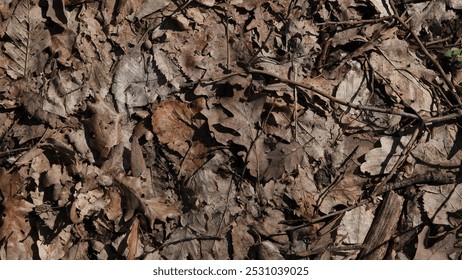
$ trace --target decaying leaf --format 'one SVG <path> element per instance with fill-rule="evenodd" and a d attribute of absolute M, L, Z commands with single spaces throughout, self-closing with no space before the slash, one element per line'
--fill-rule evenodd
<path fill-rule="evenodd" d="M 30 258 L 32 251 L 32 244 L 30 238 L 28 236 L 31 229 L 28 216 L 35 206 L 32 203 L 28 202 L 24 196 L 24 181 L 18 173 L 9 174 L 5 169 L 1 168 L 0 171 L 0 192 L 2 200 L 1 207 L 2 205 L 2 217 L 0 231 L 0 259 L 19 259 Z"/>
<path fill-rule="evenodd" d="M 206 135 L 202 131 L 202 125 L 200 120 L 195 119 L 200 111 L 202 106 L 200 102 L 189 104 L 177 101 L 168 101 L 160 104 L 154 111 L 152 117 L 152 122 L 153 130 L 161 143 L 166 145 L 172 154 L 173 160 L 181 167 L 179 171 L 181 175 L 189 175 L 198 169 L 205 161 L 208 155 L 208 148 L 205 146 L 208 140 Z"/>
<path fill-rule="evenodd" d="M 444 238 L 436 243 L 431 247 L 427 248 L 426 241 L 429 237 L 429 227 L 425 226 L 418 236 L 418 244 L 416 253 L 414 259 L 417 260 L 447 260 L 451 259 L 451 254 L 452 256 L 454 252 L 458 252 L 455 255 L 460 257 L 461 251 L 460 246 L 459 248 L 455 247 L 457 241 L 456 237 L 454 233 L 450 233 L 446 234 Z"/>
<path fill-rule="evenodd" d="M 435 224 L 442 225 L 450 225 L 449 219 L 449 213 L 453 213 L 457 211 L 462 208 L 462 184 L 457 184 L 455 185 L 429 186 L 421 187 L 425 191 L 423 197 L 424 209 L 427 214 L 432 220 Z"/>
<path fill-rule="evenodd" d="M 145 106 L 150 103 L 154 102 L 157 96 L 156 92 L 150 89 L 158 87 L 156 77 L 152 70 L 152 61 L 148 61 L 138 53 L 131 53 L 124 56 L 118 63 L 115 72 L 113 82 L 111 87 L 111 91 L 115 98 L 118 110 L 123 111 L 128 110 L 127 114 L 132 115 L 134 107 L 140 107 Z"/>
<path fill-rule="evenodd" d="M 281 142 L 277 145 L 276 149 L 267 154 L 270 161 L 268 168 L 264 173 L 263 178 L 267 181 L 273 179 L 278 179 L 286 172 L 290 173 L 297 169 L 303 160 L 305 151 L 301 145 L 296 143 L 286 144 Z"/>
<path fill-rule="evenodd" d="M 365 205 L 359 207 L 347 212 L 342 219 L 337 232 L 337 240 L 342 242 L 346 244 L 362 244 L 364 241 L 372 223 L 374 216 L 371 210 L 367 210 Z"/>
<path fill-rule="evenodd" d="M 42 16 L 38 1 L 19 1 L 18 5 L 15 7 L 13 15 L 8 23 L 6 34 L 12 41 L 12 43 L 8 42 L 4 44 L 5 52 L 11 59 L 8 65 L 7 73 L 14 79 L 23 78 L 27 78 L 42 71 L 47 59 L 47 54 L 42 51 L 51 45 L 51 39 L 49 31 L 45 27 L 45 20 Z"/>

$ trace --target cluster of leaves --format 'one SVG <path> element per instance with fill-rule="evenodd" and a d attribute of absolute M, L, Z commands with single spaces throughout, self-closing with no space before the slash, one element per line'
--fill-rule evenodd
<path fill-rule="evenodd" d="M 429 172 L 444 168 L 452 179 L 462 160 L 460 148 L 460 70 L 440 71 L 415 41 L 426 40 L 427 46 L 444 42 L 439 52 L 461 44 L 460 5 L 442 0 L 394 6 L 392 0 L 332 1 L 250 0 L 126 1 L 18 0 L 0 4 L 0 196 L 1 200 L 0 259 L 283 259 L 300 258 L 321 259 L 368 258 L 373 226 L 389 222 L 394 231 L 380 243 L 387 245 L 384 254 L 376 257 L 401 259 L 460 258 L 462 196 L 458 181 L 437 184 L 440 176 L 428 176 Z M 396 220 L 380 220 L 382 208 L 362 200 L 399 181 L 411 182 L 398 192 Z M 411 21 L 399 22 L 401 13 Z M 419 34 L 411 41 L 407 34 Z"/>

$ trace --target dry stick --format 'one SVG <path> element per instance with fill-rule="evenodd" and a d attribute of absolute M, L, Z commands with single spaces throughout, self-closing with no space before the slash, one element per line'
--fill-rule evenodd
<path fill-rule="evenodd" d="M 19 147 L 21 148 L 16 148 L 14 149 L 1 152 L 0 153 L 0 158 L 5 157 L 12 156 L 10 155 L 16 154 L 21 152 L 26 151 L 31 149 L 31 147 Z"/>
<path fill-rule="evenodd" d="M 427 49 L 417 35 L 414 30 L 411 29 L 408 24 L 403 21 L 399 16 L 397 11 L 396 8 L 393 3 L 390 2 L 391 7 L 394 13 L 394 18 L 399 21 L 400 24 L 407 30 L 408 30 L 425 55 L 435 66 L 440 74 L 443 78 L 446 84 L 450 89 L 450 91 L 457 103 L 457 105 L 462 105 L 462 103 L 458 95 L 457 96 L 457 91 L 455 87 L 450 79 L 446 74 L 437 60 L 429 53 Z"/>
<path fill-rule="evenodd" d="M 312 86 L 299 82 L 287 79 L 274 74 L 270 72 L 264 70 L 260 70 L 252 68 L 248 68 L 250 73 L 266 75 L 277 79 L 281 82 L 298 86 L 309 90 L 325 98 L 326 98 L 332 102 L 359 110 L 363 110 L 384 113 L 395 115 L 399 115 L 401 116 L 419 120 L 422 119 L 418 115 L 404 112 L 394 109 L 386 109 L 378 107 L 372 106 L 368 106 L 352 103 L 332 96 Z"/>
<path fill-rule="evenodd" d="M 388 20 L 393 18 L 393 16 L 384 16 L 386 17 L 382 17 L 374 19 L 361 20 L 339 21 L 338 22 L 330 21 L 319 23 L 314 24 L 320 26 L 325 25 L 352 25 L 363 24 L 376 23 Z"/>
<path fill-rule="evenodd" d="M 229 31 L 229 24 L 228 17 L 226 9 L 224 12 L 225 22 L 224 21 L 225 27 L 226 45 L 226 66 L 228 71 L 230 71 L 230 48 Z"/>
<path fill-rule="evenodd" d="M 410 178 L 401 180 L 397 182 L 389 183 L 385 184 L 375 195 L 381 195 L 389 191 L 399 189 L 418 184 L 439 185 L 449 184 L 457 182 L 455 176 L 449 176 L 439 171 L 432 171 L 424 174 L 420 175 Z M 288 228 L 284 231 L 292 231 L 300 229 L 322 221 L 332 217 L 334 217 L 371 202 L 370 199 L 366 198 L 353 205 L 341 210 L 334 212 L 328 214 L 312 220 L 306 222 L 306 224 L 301 225 Z M 281 233 L 277 235 L 282 235 L 286 233 Z"/>
<path fill-rule="evenodd" d="M 378 207 L 375 212 L 374 218 L 363 243 L 362 244 L 363 247 L 358 254 L 356 259 L 367 260 L 382 259 L 385 257 L 388 247 L 389 242 L 395 233 L 398 226 L 401 214 L 401 210 L 404 200 L 404 198 L 394 192 L 389 192 L 384 195 L 383 200 Z"/>
<path fill-rule="evenodd" d="M 294 109 L 293 113 L 294 129 L 294 138 L 297 143 L 298 141 L 298 96 L 297 87 L 294 87 L 293 91 L 294 95 Z M 294 57 L 292 57 L 292 61 L 291 61 L 294 79 L 295 82 L 297 79 L 298 71 L 298 66 L 296 66 L 294 61 Z"/>
<path fill-rule="evenodd" d="M 221 240 L 222 238 L 211 236 L 199 236 L 195 237 L 186 237 L 181 239 L 175 240 L 165 243 L 160 246 L 155 250 L 153 251 L 159 251 L 168 246 L 173 245 L 180 243 L 196 240 Z"/>
<path fill-rule="evenodd" d="M 428 50 L 429 47 L 432 48 L 432 45 L 443 43 L 451 40 L 453 38 L 451 37 L 447 37 L 442 39 L 426 42 L 425 44 Z M 448 48 L 452 46 L 446 45 L 445 47 Z M 441 48 L 441 46 L 436 46 L 439 48 Z M 456 45 L 457 47 L 457 44 Z"/>
<path fill-rule="evenodd" d="M 407 113 L 400 110 L 394 109 L 388 109 L 372 106 L 367 106 L 359 104 L 352 103 L 332 96 L 314 87 L 304 83 L 298 82 L 281 77 L 268 71 L 249 68 L 247 72 L 251 73 L 265 75 L 272 77 L 278 80 L 283 83 L 290 84 L 304 88 L 309 90 L 331 101 L 331 102 L 350 107 L 357 110 L 361 110 L 384 113 L 392 115 L 398 115 L 403 117 L 407 117 L 416 120 L 420 120 L 426 125 L 442 122 L 451 121 L 455 120 L 462 117 L 462 109 L 459 109 L 455 112 L 447 115 L 435 117 L 421 118 L 418 114 Z M 310 97 L 306 92 L 302 92 L 309 97 Z M 243 73 L 237 73 L 236 76 Z"/>

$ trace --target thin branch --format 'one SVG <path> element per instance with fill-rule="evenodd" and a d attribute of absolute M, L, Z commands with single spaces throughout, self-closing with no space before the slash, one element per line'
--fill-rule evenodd
<path fill-rule="evenodd" d="M 1 152 L 0 153 L 0 158 L 5 157 L 25 151 L 29 150 L 32 148 L 30 147 L 20 147 L 22 148 L 18 148 Z"/>
<path fill-rule="evenodd" d="M 303 83 L 287 79 L 279 76 L 267 71 L 251 68 L 248 70 L 250 73 L 266 75 L 274 78 L 284 83 L 295 85 L 309 90 L 327 99 L 332 102 L 359 110 L 371 111 L 376 112 L 385 113 L 395 115 L 399 115 L 404 117 L 408 117 L 414 119 L 420 120 L 422 118 L 415 114 L 403 112 L 394 108 L 388 109 L 372 106 L 367 106 L 359 104 L 352 103 L 332 96 L 310 85 Z"/>
<path fill-rule="evenodd" d="M 327 99 L 332 102 L 358 110 L 368 111 L 375 112 L 383 113 L 393 115 L 398 115 L 403 117 L 407 117 L 416 120 L 421 120 L 423 124 L 428 125 L 437 123 L 450 121 L 454 121 L 462 117 L 462 109 L 459 109 L 455 112 L 447 115 L 432 117 L 423 118 L 416 114 L 408 113 L 398 109 L 394 108 L 389 109 L 373 106 L 369 106 L 358 104 L 352 103 L 332 96 L 310 85 L 300 82 L 295 81 L 281 77 L 268 71 L 250 68 L 248 70 L 249 73 L 265 75 L 272 77 L 278 80 L 283 83 L 298 86 L 309 90 Z M 302 91 L 306 95 L 311 98 L 306 92 Z"/>
<path fill-rule="evenodd" d="M 314 24 L 320 26 L 327 25 L 354 25 L 365 24 L 376 23 L 392 19 L 394 17 L 392 16 L 384 16 L 386 17 L 382 17 L 374 19 L 358 20 L 340 21 L 336 22 L 334 21 L 330 21 L 319 23 Z"/>
<path fill-rule="evenodd" d="M 197 240 L 221 240 L 222 238 L 211 236 L 198 236 L 196 237 L 187 237 L 180 239 L 167 242 L 163 244 L 158 248 L 156 249 L 159 250 L 159 251 L 168 246 L 177 244 L 190 241 Z"/>
<path fill-rule="evenodd" d="M 437 171 L 432 171 L 424 174 L 418 175 L 411 178 L 400 180 L 396 182 L 391 183 L 387 183 L 381 188 L 377 192 L 375 195 L 381 195 L 392 190 L 400 189 L 419 184 L 433 185 L 437 186 L 447 184 L 452 184 L 456 182 L 455 176 L 448 176 L 448 174 Z M 301 225 L 287 228 L 284 232 L 297 230 L 325 220 L 329 218 L 337 216 L 347 212 L 361 206 L 371 202 L 370 198 L 366 198 L 353 205 L 338 211 L 336 211 L 309 221 L 305 221 L 306 223 Z"/>

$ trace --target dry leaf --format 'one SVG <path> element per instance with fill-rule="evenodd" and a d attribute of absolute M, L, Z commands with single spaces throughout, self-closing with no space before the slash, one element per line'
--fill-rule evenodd
<path fill-rule="evenodd" d="M 385 136 L 380 138 L 380 147 L 373 149 L 366 154 L 365 158 L 365 162 L 361 164 L 361 172 L 368 173 L 373 176 L 378 175 L 384 175 L 390 172 L 400 156 L 406 145 L 409 140 L 409 136 L 397 137 Z"/>
<path fill-rule="evenodd" d="M 267 157 L 270 163 L 263 176 L 264 180 L 268 181 L 272 179 L 279 179 L 286 172 L 290 173 L 297 169 L 303 160 L 305 151 L 304 151 L 302 146 L 297 143 L 285 144 L 281 142 L 277 145 L 276 149 L 268 153 Z"/>
<path fill-rule="evenodd" d="M 30 259 L 32 256 L 32 246 L 30 238 L 27 238 L 31 230 L 29 219 L 29 213 L 34 209 L 34 205 L 26 200 L 26 198 L 21 194 L 24 189 L 24 182 L 18 173 L 9 174 L 5 169 L 0 168 L 0 189 L 2 211 L 2 215 L 0 231 L 0 239 L 1 243 L 0 248 L 0 259 Z"/>
<path fill-rule="evenodd" d="M 425 186 L 421 188 L 424 192 L 423 197 L 424 209 L 428 216 L 432 220 L 434 224 L 443 225 L 451 225 L 448 219 L 449 217 L 448 213 L 452 213 L 462 209 L 462 184 L 451 185 L 433 186 Z"/>
<path fill-rule="evenodd" d="M 141 147 L 139 143 L 139 139 L 135 136 L 132 140 L 130 159 L 131 168 L 132 174 L 135 177 L 140 177 L 146 169 L 146 165 Z"/>
<path fill-rule="evenodd" d="M 114 109 L 105 102 L 99 99 L 95 104 L 89 103 L 88 106 L 92 114 L 88 120 L 85 120 L 85 132 L 88 145 L 92 150 L 97 160 L 103 161 L 107 159 L 112 148 L 118 144 L 122 138 L 121 127 L 121 114 L 117 113 Z"/>
<path fill-rule="evenodd" d="M 20 1 L 14 11 L 14 15 L 9 22 L 6 30 L 6 34 L 13 42 L 4 44 L 5 52 L 12 60 L 9 64 L 9 68 L 6 72 L 14 79 L 23 78 L 27 78 L 31 75 L 36 74 L 43 71 L 43 67 L 47 59 L 47 55 L 43 51 L 51 45 L 51 39 L 49 31 L 45 27 L 45 20 L 42 18 L 41 9 L 38 4 L 38 1 Z"/>
<path fill-rule="evenodd" d="M 223 98 L 220 100 L 221 110 L 213 109 L 207 109 L 200 111 L 207 119 L 210 130 L 214 133 L 215 139 L 219 142 L 226 145 L 232 143 L 244 146 L 248 150 L 257 136 L 256 123 L 260 121 L 263 106 L 265 103 L 265 98 L 261 97 L 257 99 L 245 102 L 232 97 L 228 98 Z"/>
<path fill-rule="evenodd" d="M 345 213 L 339 226 L 337 233 L 337 242 L 342 242 L 345 244 L 361 244 L 363 243 L 372 223 L 374 218 L 374 214 L 363 205 Z"/>
<path fill-rule="evenodd" d="M 127 238 L 127 244 L 128 248 L 127 259 L 130 260 L 134 260 L 137 256 L 138 247 L 139 243 L 139 219 L 135 218 L 131 226 L 129 231 L 130 231 Z"/>
<path fill-rule="evenodd" d="M 420 80 L 425 79 L 431 81 L 435 75 L 433 71 L 429 70 L 422 65 L 422 63 L 410 49 L 406 41 L 393 38 L 383 41 L 379 47 L 382 54 L 372 53 L 370 58 L 372 66 L 379 75 L 376 79 L 380 79 L 385 76 L 390 81 L 385 87 L 388 95 L 398 102 L 402 102 L 407 106 L 413 109 L 415 112 L 426 115 L 432 111 L 434 105 L 432 95 L 430 89 Z"/>
<path fill-rule="evenodd" d="M 429 231 L 429 227 L 425 226 L 418 236 L 418 241 L 417 250 L 415 255 L 414 260 L 450 260 L 449 256 L 454 252 L 458 252 L 459 257 L 461 252 L 460 246 L 459 249 L 455 247 L 457 240 L 455 234 L 451 232 L 446 234 L 444 238 L 436 243 L 432 246 L 428 248 L 425 244 L 428 237 Z"/>
<path fill-rule="evenodd" d="M 180 175 L 189 177 L 193 173 L 205 162 L 209 149 L 204 145 L 209 141 L 201 128 L 201 122 L 195 119 L 196 115 L 201 109 L 201 103 L 188 104 L 178 101 L 166 101 L 157 106 L 152 115 L 152 124 L 154 132 L 162 144 L 166 144 L 172 154 L 171 158 L 181 168 L 179 171 Z"/>

